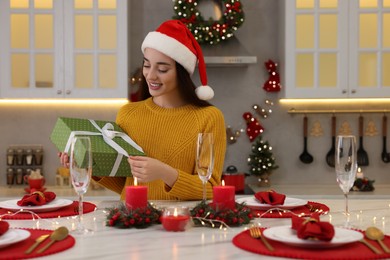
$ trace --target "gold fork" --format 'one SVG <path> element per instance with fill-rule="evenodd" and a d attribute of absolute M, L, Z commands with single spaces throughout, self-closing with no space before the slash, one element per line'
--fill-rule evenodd
<path fill-rule="evenodd" d="M 268 250 L 273 251 L 274 251 L 274 249 L 269 243 L 267 239 L 263 236 L 260 228 L 258 227 L 251 227 L 249 230 L 251 237 L 255 238 L 256 239 L 260 238 L 265 246 L 266 246 Z"/>

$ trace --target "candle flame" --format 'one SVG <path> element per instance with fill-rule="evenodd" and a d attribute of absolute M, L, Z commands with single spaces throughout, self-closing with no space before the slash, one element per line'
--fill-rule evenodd
<path fill-rule="evenodd" d="M 138 186 L 138 182 L 136 177 L 134 177 L 134 186 Z"/>
<path fill-rule="evenodd" d="M 223 179 L 222 182 L 222 186 L 225 186 L 225 183 Z"/>
<path fill-rule="evenodd" d="M 177 207 L 176 209 L 175 207 L 173 216 L 177 217 L 178 216 Z"/>
<path fill-rule="evenodd" d="M 358 172 L 360 173 L 361 172 L 361 168 L 359 166 L 358 168 Z"/>

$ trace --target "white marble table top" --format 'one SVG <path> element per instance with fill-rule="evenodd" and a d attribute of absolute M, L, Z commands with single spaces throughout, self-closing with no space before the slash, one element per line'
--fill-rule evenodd
<path fill-rule="evenodd" d="M 76 245 L 69 250 L 45 257 L 43 259 L 133 259 L 141 260 L 146 259 L 235 259 L 279 259 L 275 257 L 268 257 L 245 251 L 233 245 L 232 241 L 233 237 L 254 224 L 268 227 L 282 225 L 288 225 L 292 222 L 289 218 L 279 219 L 263 218 L 253 220 L 249 225 L 222 230 L 208 227 L 192 227 L 183 232 L 166 232 L 161 225 L 154 225 L 145 229 L 119 229 L 105 226 L 106 214 L 106 209 L 118 203 L 114 200 L 106 200 L 104 201 L 90 201 L 97 205 L 97 211 L 84 215 L 84 221 L 89 229 L 94 229 L 94 234 L 86 237 L 76 237 Z M 356 228 L 363 229 L 369 226 L 376 226 L 382 229 L 386 234 L 390 236 L 390 198 L 373 200 L 361 199 L 351 199 L 349 205 L 354 223 Z M 14 227 L 34 228 L 53 229 L 60 226 L 74 227 L 76 218 L 60 218 L 58 219 L 22 220 L 6 220 Z M 344 206 L 344 201 L 341 196 L 340 199 L 320 199 L 315 201 L 328 205 L 331 210 L 328 216 L 323 216 L 322 220 L 331 220 L 334 225 L 342 225 L 344 217 L 342 213 Z M 156 201 L 155 204 L 160 207 L 171 205 L 181 205 L 194 206 L 197 202 L 182 202 Z"/>

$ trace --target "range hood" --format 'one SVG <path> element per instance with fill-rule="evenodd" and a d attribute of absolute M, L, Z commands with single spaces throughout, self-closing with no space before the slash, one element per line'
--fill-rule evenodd
<path fill-rule="evenodd" d="M 204 56 L 205 62 L 207 66 L 244 66 L 257 63 L 257 57 L 250 54 L 247 50 L 238 40 L 238 39 L 233 36 L 233 37 L 224 42 L 214 45 L 203 45 L 201 46 Z"/>

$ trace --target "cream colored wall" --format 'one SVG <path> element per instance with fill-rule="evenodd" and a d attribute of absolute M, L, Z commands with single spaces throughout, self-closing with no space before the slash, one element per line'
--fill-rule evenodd
<path fill-rule="evenodd" d="M 251 105 L 255 104 L 264 105 L 264 100 L 269 99 L 275 102 L 272 115 L 268 119 L 260 120 L 265 129 L 263 138 L 269 141 L 273 148 L 277 163 L 280 167 L 271 174 L 271 183 L 276 184 L 336 184 L 334 169 L 327 166 L 325 160 L 325 156 L 331 146 L 330 127 L 330 115 L 309 115 L 309 130 L 317 119 L 323 129 L 323 136 L 316 137 L 310 136 L 308 141 L 309 151 L 314 157 L 314 162 L 310 164 L 302 164 L 298 158 L 303 149 L 302 124 L 302 115 L 291 115 L 287 113 L 288 107 L 278 104 L 281 93 L 268 93 L 261 88 L 268 75 L 262 63 L 268 59 L 279 60 L 278 45 L 278 23 L 281 18 L 278 13 L 278 1 L 272 0 L 242 0 L 246 19 L 243 25 L 236 33 L 237 38 L 248 50 L 258 58 L 258 64 L 242 67 L 230 67 L 208 68 L 209 83 L 214 89 L 216 95 L 212 102 L 221 109 L 225 116 L 226 125 L 230 125 L 235 129 L 246 128 L 242 115 L 246 112 L 254 113 Z M 0 106 L 0 168 L 3 176 L 0 180 L 0 185 L 5 185 L 5 150 L 8 145 L 17 143 L 26 144 L 43 144 L 45 151 L 44 171 L 48 176 L 49 183 L 54 183 L 55 170 L 58 166 L 57 151 L 49 140 L 51 130 L 58 116 L 80 117 L 110 120 L 114 120 L 117 107 L 98 106 L 87 108 L 58 106 L 47 107 L 32 106 L 18 107 Z M 130 11 L 129 72 L 133 71 L 141 64 L 142 58 L 140 47 L 143 38 L 149 30 L 154 30 L 163 20 L 170 19 L 173 14 L 171 0 L 130 0 Z M 380 158 L 382 146 L 380 132 L 378 136 L 365 137 L 364 146 L 370 156 L 370 166 L 363 168 L 364 173 L 371 179 L 375 179 L 377 183 L 390 184 L 390 164 L 384 164 Z M 251 149 L 251 144 L 244 132 L 235 144 L 228 145 L 225 166 L 234 165 L 242 172 L 249 172 L 246 161 Z M 348 120 L 357 135 L 358 115 L 339 115 L 338 124 Z M 371 119 L 380 131 L 380 124 L 381 114 L 366 115 L 366 122 Z M 247 182 L 255 182 L 256 178 L 248 178 Z M 195 72 L 195 82 L 199 83 Z M 368 108 L 369 104 L 361 107 Z"/>

